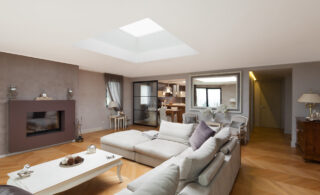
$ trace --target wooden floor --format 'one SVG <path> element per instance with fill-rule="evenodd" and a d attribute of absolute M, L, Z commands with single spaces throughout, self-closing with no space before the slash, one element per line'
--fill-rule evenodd
<path fill-rule="evenodd" d="M 308 163 L 304 162 L 294 149 L 290 148 L 290 138 L 282 134 L 279 129 L 256 128 L 252 134 L 250 142 L 247 146 L 242 146 L 242 166 L 232 192 L 233 195 L 252 194 L 316 194 L 320 194 L 320 164 L 316 163 Z M 114 131 L 101 131 L 83 135 L 86 141 L 82 143 L 70 143 L 39 150 L 7 157 L 0 159 L 0 184 L 5 184 L 8 178 L 5 174 L 22 168 L 24 164 L 28 163 L 34 165 L 85 150 L 89 144 L 94 144 L 100 147 L 100 137 Z M 115 193 L 126 187 L 129 182 L 149 171 L 152 168 L 124 159 L 121 173 L 124 179 L 124 183 L 119 183 L 116 173 L 116 169 L 113 169 L 93 179 L 74 188 L 60 194 L 60 195 L 99 194 L 107 195 Z M 137 126 L 132 126 L 131 128 L 143 130 L 152 129 L 152 128 Z"/>

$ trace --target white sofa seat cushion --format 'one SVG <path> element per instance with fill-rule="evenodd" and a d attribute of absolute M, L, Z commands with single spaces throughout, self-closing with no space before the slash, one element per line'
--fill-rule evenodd
<path fill-rule="evenodd" d="M 158 138 L 160 139 L 172 141 L 181 143 L 187 145 L 189 144 L 189 138 L 193 132 L 194 131 L 193 124 L 185 124 L 162 121 L 160 126 Z"/>
<path fill-rule="evenodd" d="M 162 159 L 166 160 L 174 156 L 175 156 L 185 150 L 185 149 L 189 147 L 185 145 L 177 142 L 174 142 L 160 139 L 157 139 L 150 141 L 139 144 L 134 147 L 135 151 L 138 153 L 150 156 L 155 158 Z"/>
<path fill-rule="evenodd" d="M 198 183 L 203 186 L 207 186 L 212 180 L 213 178 L 217 173 L 220 169 L 220 168 L 224 162 L 225 155 L 221 152 L 219 152 L 212 161 L 202 172 L 199 176 L 198 179 Z"/>
<path fill-rule="evenodd" d="M 165 168 L 167 169 L 163 169 L 156 174 L 151 177 L 144 183 L 134 192 L 131 194 L 136 195 L 175 195 L 177 187 L 178 187 L 179 179 L 179 168 L 178 166 L 174 164 L 170 164 L 170 165 Z"/>
<path fill-rule="evenodd" d="M 202 144 L 200 148 L 196 150 L 179 162 L 180 170 L 180 179 L 182 180 L 186 180 L 188 181 L 196 179 L 200 173 L 209 163 L 214 157 L 218 150 L 216 139 L 214 137 L 210 137 L 207 141 Z"/>
<path fill-rule="evenodd" d="M 133 151 L 135 145 L 149 141 L 151 140 L 145 136 L 142 135 L 141 131 L 135 130 L 128 130 L 126 131 L 118 132 L 114 133 L 101 137 L 100 142 L 101 140 L 101 144 L 104 144 L 119 147 L 119 148 L 131 151 Z"/>

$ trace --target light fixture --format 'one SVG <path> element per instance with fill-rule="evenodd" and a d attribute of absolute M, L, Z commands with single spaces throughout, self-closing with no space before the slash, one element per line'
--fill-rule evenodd
<path fill-rule="evenodd" d="M 158 32 L 165 30 L 159 25 L 153 21 L 149 18 L 146 18 L 119 28 L 121 30 L 135 37 L 140 37 Z"/>
<path fill-rule="evenodd" d="M 217 83 L 224 82 L 235 82 L 237 81 L 237 77 L 235 76 L 222 76 L 220 77 L 210 77 L 196 78 L 196 80 L 203 82 Z"/>
<path fill-rule="evenodd" d="M 316 103 L 320 103 L 320 96 L 319 94 L 311 93 L 306 93 L 302 95 L 298 100 L 298 102 L 303 103 L 305 103 L 307 108 L 309 108 L 309 116 L 308 118 L 312 120 L 312 110 Z"/>
<path fill-rule="evenodd" d="M 172 89 L 169 85 L 169 82 L 168 85 L 165 89 L 165 93 L 173 94 L 172 93 Z"/>
<path fill-rule="evenodd" d="M 257 80 L 253 72 L 254 71 L 249 71 L 249 75 L 255 82 Z"/>

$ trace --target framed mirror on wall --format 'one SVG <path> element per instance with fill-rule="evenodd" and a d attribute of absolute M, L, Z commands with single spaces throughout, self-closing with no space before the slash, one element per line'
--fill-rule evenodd
<path fill-rule="evenodd" d="M 241 72 L 231 72 L 229 73 L 215 73 L 207 74 L 191 75 L 191 94 L 192 92 L 191 107 L 194 109 L 199 109 L 210 108 L 215 109 L 222 104 L 227 106 L 228 111 L 235 112 L 241 112 Z"/>

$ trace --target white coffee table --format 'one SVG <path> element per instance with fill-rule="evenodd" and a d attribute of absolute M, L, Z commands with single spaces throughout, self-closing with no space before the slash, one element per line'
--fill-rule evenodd
<path fill-rule="evenodd" d="M 85 152 L 81 152 L 73 155 L 78 155 L 84 158 L 84 162 L 77 166 L 65 168 L 66 167 L 60 167 L 59 164 L 63 158 L 58 159 L 47 162 L 37 165 L 33 166 L 30 168 L 33 172 L 31 176 L 26 178 L 20 179 L 17 174 L 20 170 L 8 174 L 9 178 L 6 184 L 16 186 L 30 192 L 30 193 L 39 195 L 42 194 L 53 194 L 67 190 L 71 188 L 89 180 L 101 174 L 114 167 L 117 167 L 117 175 L 121 183 L 122 182 L 122 178 L 120 174 L 122 163 L 121 156 L 97 149 L 95 154 L 88 154 Z M 106 158 L 111 155 L 114 155 L 114 158 L 110 159 Z"/>

